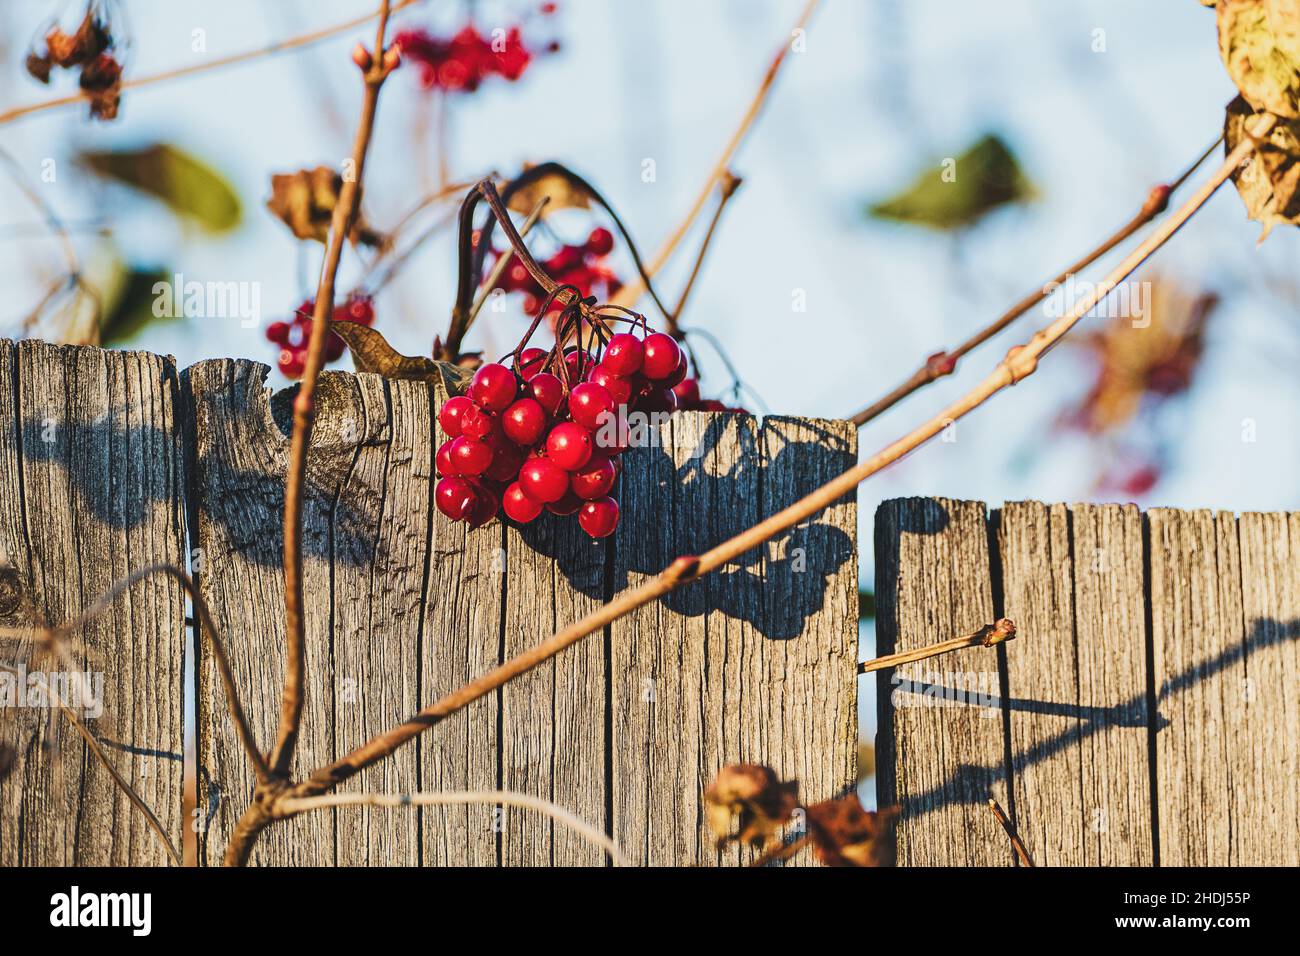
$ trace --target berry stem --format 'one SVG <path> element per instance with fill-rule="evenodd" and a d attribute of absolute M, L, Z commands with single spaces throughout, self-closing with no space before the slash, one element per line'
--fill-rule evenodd
<path fill-rule="evenodd" d="M 790 41 L 786 39 L 782 44 L 770 64 L 740 123 L 710 172 L 686 216 L 659 249 L 645 271 L 651 279 L 662 269 L 702 211 L 717 182 L 726 174 L 735 154 L 747 135 L 765 103 L 791 47 Z M 616 304 L 633 306 L 647 288 L 645 281 L 626 285 L 613 299 Z M 790 34 L 805 29 L 818 5 L 819 0 L 808 0 Z"/>
<path fill-rule="evenodd" d="M 483 284 L 478 295 L 471 308 L 465 326 L 466 334 L 510 263 L 512 256 L 503 254 L 498 258 Z M 550 200 L 550 196 L 544 196 L 536 205 L 522 224 L 519 230 L 520 238 L 526 237 L 541 217 Z"/>
<path fill-rule="evenodd" d="M 1138 212 L 1127 222 L 1079 260 L 1067 267 L 1051 281 L 1023 297 L 990 323 L 953 350 L 933 354 L 906 380 L 871 405 L 854 414 L 849 420 L 860 427 L 877 417 L 914 392 L 953 372 L 960 359 L 1002 331 L 1023 314 L 1047 298 L 1052 289 L 1087 267 L 1126 240 L 1167 208 L 1169 198 L 1223 141 L 1221 136 L 1171 184 L 1153 186 Z"/>
<path fill-rule="evenodd" d="M 994 371 L 968 393 L 907 434 L 793 504 L 699 556 L 680 556 L 658 575 L 627 591 L 508 661 L 431 704 L 401 724 L 364 743 L 340 759 L 316 770 L 308 779 L 288 789 L 291 797 L 311 796 L 325 792 L 388 755 L 429 728 L 591 634 L 598 633 L 623 616 L 716 569 L 788 529 L 812 517 L 855 489 L 859 483 L 916 449 L 998 393 L 1035 373 L 1039 357 L 1047 353 L 1090 311 L 1177 232 L 1253 152 L 1256 140 L 1270 130 L 1275 119 L 1268 115 L 1253 136 L 1245 137 L 1208 181 L 1066 314 L 1035 334 L 1025 345 L 1011 349 Z"/>

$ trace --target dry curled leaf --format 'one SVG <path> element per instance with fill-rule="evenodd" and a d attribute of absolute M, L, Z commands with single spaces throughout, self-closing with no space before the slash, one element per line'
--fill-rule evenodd
<path fill-rule="evenodd" d="M 548 208 L 552 211 L 565 208 L 590 208 L 590 194 L 570 178 L 558 172 L 546 172 L 511 191 L 507 184 L 501 188 L 509 194 L 506 207 L 521 214 L 529 214 L 544 199 L 548 199 Z M 528 172 L 535 168 L 532 164 L 525 164 L 519 179 L 526 180 Z"/>
<path fill-rule="evenodd" d="M 1262 223 L 1261 242 L 1276 224 L 1300 225 L 1300 121 L 1279 118 L 1270 132 L 1260 141 L 1249 159 L 1234 171 L 1232 178 L 1251 218 Z M 1231 152 L 1247 133 L 1247 123 L 1258 115 L 1242 97 L 1237 97 L 1227 108 L 1224 136 L 1227 150 Z"/>
<path fill-rule="evenodd" d="M 1300 119 L 1300 0 L 1219 0 L 1216 7 L 1220 52 L 1228 72 L 1244 98 L 1256 109 L 1291 119 Z"/>
<path fill-rule="evenodd" d="M 266 205 L 273 214 L 287 225 L 297 238 L 327 242 L 332 218 L 344 182 L 341 174 L 327 166 L 320 166 L 313 169 L 272 175 L 272 194 Z M 349 237 L 352 242 L 372 246 L 382 245 L 382 237 L 365 224 L 359 214 Z"/>
<path fill-rule="evenodd" d="M 756 845 L 767 842 L 779 827 L 788 821 L 799 805 L 796 782 L 783 783 L 769 767 L 751 764 L 724 766 L 704 793 L 707 820 L 720 846 L 734 841 Z M 733 822 L 738 825 L 733 831 Z"/>
<path fill-rule="evenodd" d="M 828 866 L 843 867 L 871 867 L 892 866 L 894 861 L 893 825 L 901 810 L 896 806 L 877 811 L 865 811 L 855 794 L 848 795 L 809 806 L 806 811 L 808 831 L 819 859 Z"/>
<path fill-rule="evenodd" d="M 405 356 L 397 352 L 377 330 L 354 322 L 336 322 L 331 324 L 331 330 L 346 342 L 359 372 L 373 372 L 390 379 L 423 381 L 442 385 L 448 396 L 464 394 L 474 373 L 471 369 L 421 356 Z"/>

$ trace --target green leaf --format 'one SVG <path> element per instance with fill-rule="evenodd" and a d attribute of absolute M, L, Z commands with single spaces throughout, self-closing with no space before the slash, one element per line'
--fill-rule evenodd
<path fill-rule="evenodd" d="M 1233 172 L 1232 178 L 1251 218 L 1263 224 L 1261 243 L 1276 224 L 1300 225 L 1300 121 L 1279 118 L 1267 137 L 1260 141 L 1250 159 Z M 1237 97 L 1227 108 L 1224 133 L 1226 150 L 1230 153 L 1247 133 L 1246 124 L 1259 114 L 1241 97 Z"/>
<path fill-rule="evenodd" d="M 100 318 L 100 344 L 107 347 L 119 345 L 134 337 L 147 325 L 159 318 L 155 313 L 154 304 L 157 298 L 156 284 L 171 281 L 172 277 L 167 270 L 134 266 L 122 264 L 106 289 L 103 298 L 103 307 Z"/>
<path fill-rule="evenodd" d="M 1034 190 L 1010 148 L 998 136 L 986 135 L 957 157 L 949 157 L 919 173 L 910 186 L 899 194 L 869 206 L 869 214 L 876 218 L 947 230 L 970 227 L 999 206 L 1027 201 L 1033 198 Z"/>
<path fill-rule="evenodd" d="M 1220 52 L 1228 72 L 1244 98 L 1257 110 L 1264 110 L 1289 119 L 1300 119 L 1300 0 L 1221 0 L 1216 7 Z"/>
<path fill-rule="evenodd" d="M 190 154 L 170 144 L 160 143 L 133 150 L 82 152 L 79 160 L 100 176 L 119 182 L 162 201 L 178 215 L 194 221 L 211 232 L 223 232 L 235 228 L 241 220 L 241 204 L 235 191 L 222 175 Z"/>

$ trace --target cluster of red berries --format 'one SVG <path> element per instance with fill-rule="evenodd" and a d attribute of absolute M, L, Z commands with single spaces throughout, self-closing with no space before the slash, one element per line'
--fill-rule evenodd
<path fill-rule="evenodd" d="M 298 378 L 303 374 L 312 327 L 315 303 L 314 299 L 308 299 L 301 304 L 290 321 L 273 321 L 266 329 L 267 340 L 280 347 L 277 365 L 282 374 L 290 378 Z M 344 302 L 335 306 L 332 322 L 354 322 L 368 327 L 373 324 L 375 316 L 372 299 L 367 295 L 355 293 Z M 331 332 L 324 346 L 324 358 L 327 363 L 336 361 L 342 357 L 346 348 L 343 339 Z"/>
<path fill-rule="evenodd" d="M 437 451 L 436 505 L 445 516 L 479 527 L 501 512 L 520 524 L 533 521 L 545 510 L 561 516 L 577 513 L 580 527 L 594 539 L 609 536 L 619 524 L 619 506 L 611 494 L 630 435 L 617 409 L 672 412 L 678 405 L 674 388 L 685 381 L 686 359 L 676 341 L 661 332 L 641 338 L 631 333 L 612 335 L 599 362 L 583 348 L 571 348 L 562 356 L 536 347 L 520 351 L 515 369 L 493 363 L 478 368 L 465 396 L 450 397 L 439 412 L 439 421 L 448 438 Z"/>
<path fill-rule="evenodd" d="M 613 249 L 614 237 L 608 229 L 600 227 L 593 230 L 583 245 L 563 245 L 552 255 L 539 264 L 560 286 L 567 285 L 577 288 L 584 298 L 599 292 L 602 299 L 612 297 L 622 286 L 622 282 L 604 261 Z M 527 314 L 536 316 L 546 298 L 545 292 L 514 253 L 509 252 L 510 260 L 501 277 L 499 287 L 506 293 L 519 292 L 524 294 L 523 307 Z M 552 302 L 551 309 L 556 312 L 561 308 L 560 303 Z"/>
<path fill-rule="evenodd" d="M 488 76 L 497 75 L 513 83 L 521 77 L 533 59 L 533 53 L 525 43 L 519 26 L 493 32 L 492 37 L 484 37 L 473 24 L 468 24 L 451 37 L 444 40 L 422 29 L 405 30 L 396 36 L 395 43 L 401 49 L 403 57 L 419 65 L 420 84 L 426 89 L 438 89 L 448 92 L 474 92 Z M 552 52 L 559 47 L 553 43 L 547 49 Z"/>

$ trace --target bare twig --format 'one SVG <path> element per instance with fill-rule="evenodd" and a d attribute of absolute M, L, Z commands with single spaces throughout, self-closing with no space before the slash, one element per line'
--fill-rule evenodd
<path fill-rule="evenodd" d="M 311 810 L 331 807 L 356 805 L 394 808 L 412 806 L 479 804 L 515 806 L 536 811 L 566 826 L 594 845 L 598 846 L 608 854 L 615 866 L 629 866 L 628 861 L 614 840 L 561 806 L 540 798 L 512 791 L 466 791 L 462 792 L 429 792 L 394 794 L 362 793 L 340 793 L 302 798 L 285 798 L 278 803 L 277 812 L 287 817 Z"/>
<path fill-rule="evenodd" d="M 122 89 L 136 89 L 237 64 L 256 60 L 285 51 L 301 48 L 324 40 L 363 25 L 375 19 L 381 14 L 377 11 L 363 16 L 254 49 L 124 81 Z M 89 98 L 84 94 L 78 93 L 12 108 L 0 113 L 0 125 L 37 112 L 84 102 Z M 390 13 L 395 14 L 424 0 L 397 0 Z"/>
<path fill-rule="evenodd" d="M 667 316 L 667 332 L 679 339 L 683 337 L 680 327 L 680 317 L 702 267 L 717 227 L 727 205 L 743 181 L 729 171 L 724 174 L 720 187 L 718 203 L 711 218 L 691 272 L 683 288 L 677 303 L 671 314 Z"/>
<path fill-rule="evenodd" d="M 970 391 L 918 427 L 798 501 L 699 556 L 680 556 L 658 575 L 623 593 L 531 648 L 422 709 L 416 715 L 363 744 L 336 761 L 317 770 L 306 780 L 290 789 L 292 797 L 321 794 L 374 763 L 434 725 L 591 634 L 598 633 L 617 619 L 724 565 L 780 533 L 812 517 L 855 489 L 859 483 L 911 452 L 1003 390 L 1034 374 L 1039 360 L 1121 282 L 1125 280 L 1190 219 L 1253 151 L 1255 141 L 1270 129 L 1274 120 L 1270 115 L 1252 137 L 1245 137 L 1208 181 L 1067 313 L 1035 334 L 1027 344 L 1011 349 L 991 374 Z"/>
<path fill-rule="evenodd" d="M 1011 620 L 1003 618 L 992 624 L 985 625 L 974 633 L 913 650 L 882 656 L 859 664 L 858 673 L 864 674 L 926 659 L 961 649 L 973 647 L 991 647 L 1016 638 L 1016 626 Z"/>
<path fill-rule="evenodd" d="M 1025 295 L 989 324 L 951 351 L 941 351 L 932 355 L 906 380 L 871 405 L 854 414 L 849 420 L 860 427 L 877 417 L 914 392 L 953 372 L 962 358 L 1002 331 L 1023 314 L 1050 296 L 1057 287 L 1071 276 L 1083 270 L 1126 240 L 1167 208 L 1170 197 L 1223 141 L 1221 136 L 1171 184 L 1153 186 L 1139 211 L 1126 223 L 1080 259 L 1067 267 L 1052 280 L 1040 288 Z"/>
<path fill-rule="evenodd" d="M 284 559 L 286 610 L 287 658 L 277 739 L 269 761 L 274 776 L 286 776 L 297 740 L 304 696 L 305 630 L 302 566 L 302 530 L 303 488 L 307 453 L 315 418 L 314 394 L 323 359 L 334 302 L 336 276 L 344 246 L 358 213 L 360 190 L 379 97 L 385 79 L 397 65 L 395 51 L 385 51 L 384 39 L 390 11 L 390 0 L 383 0 L 379 12 L 374 51 L 364 75 L 364 93 L 361 113 L 352 151 L 350 176 L 345 176 L 332 220 L 329 241 L 315 301 L 312 330 L 301 384 L 294 402 L 293 427 L 286 484 L 284 526 Z"/>
<path fill-rule="evenodd" d="M 766 101 L 792 45 L 787 37 L 776 53 L 742 119 L 715 163 L 687 214 L 658 250 L 646 270 L 651 279 L 663 268 L 702 211 L 715 185 L 726 173 L 737 150 L 744 140 Z M 612 299 L 614 304 L 626 307 L 632 306 L 646 290 L 645 282 L 631 282 Z M 818 5 L 818 0 L 808 0 L 791 32 L 791 36 L 805 29 Z"/>
<path fill-rule="evenodd" d="M 1023 842 L 1020 838 L 1010 820 L 995 799 L 990 798 L 988 802 L 990 809 L 1007 834 L 1011 842 L 1013 849 L 1022 865 L 1032 868 L 1035 866 Z"/>
<path fill-rule="evenodd" d="M 466 333 L 496 286 L 512 259 L 512 255 L 503 253 L 496 261 L 484 282 L 477 298 L 471 307 L 465 327 Z M 519 230 L 520 237 L 526 237 L 542 215 L 550 200 L 550 196 L 543 196 L 522 224 Z"/>

